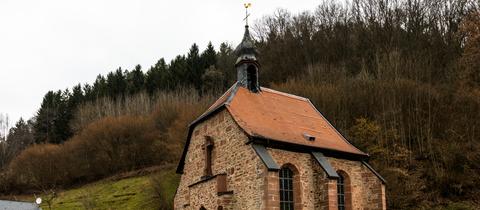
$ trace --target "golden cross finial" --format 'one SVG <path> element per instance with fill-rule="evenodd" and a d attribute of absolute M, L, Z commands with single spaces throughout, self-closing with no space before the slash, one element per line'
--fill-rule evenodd
<path fill-rule="evenodd" d="M 248 25 L 248 18 L 250 14 L 248 12 L 248 8 L 251 7 L 251 3 L 244 3 L 245 10 L 246 12 L 244 20 L 245 20 L 246 24 L 247 27 Z"/>

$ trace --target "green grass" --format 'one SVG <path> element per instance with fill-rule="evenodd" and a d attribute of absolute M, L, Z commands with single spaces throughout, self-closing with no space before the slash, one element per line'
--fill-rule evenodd
<path fill-rule="evenodd" d="M 172 169 L 147 175 L 121 179 L 119 180 L 104 180 L 88 184 L 78 188 L 64 191 L 57 193 L 57 197 L 53 199 L 51 209 L 58 210 L 69 209 L 140 209 L 144 210 L 151 209 L 168 209 L 172 208 L 171 204 L 178 182 L 178 178 Z M 41 207 L 45 210 L 49 209 L 48 205 L 45 201 Z M 48 195 L 42 195 L 43 198 L 48 198 Z"/>

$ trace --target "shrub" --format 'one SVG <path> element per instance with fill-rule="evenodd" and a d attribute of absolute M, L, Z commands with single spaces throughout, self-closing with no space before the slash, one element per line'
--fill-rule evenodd
<path fill-rule="evenodd" d="M 43 144 L 41 145 L 35 145 L 26 149 L 18 156 L 13 160 L 10 166 L 11 173 L 9 174 L 15 175 L 16 184 L 29 186 L 33 188 L 42 189 L 53 188 L 65 182 L 67 172 L 64 167 L 66 165 L 61 155 L 61 146 L 52 144 Z"/>
<path fill-rule="evenodd" d="M 14 160 L 10 166 L 11 174 L 15 174 L 15 179 L 18 184 L 22 184 L 35 189 L 43 189 L 72 184 L 80 181 L 91 180 L 121 171 L 127 171 L 161 162 L 163 157 L 167 157 L 167 151 L 160 149 L 165 147 L 159 138 L 159 133 L 150 119 L 145 117 L 141 117 L 124 116 L 122 117 L 109 117 L 95 121 L 89 125 L 78 135 L 69 141 L 62 145 L 56 145 L 48 144 L 36 145 L 25 150 Z"/>
<path fill-rule="evenodd" d="M 179 182 L 179 176 L 176 174 L 174 169 L 170 169 L 153 176 L 150 178 L 150 182 L 155 192 L 158 197 L 159 203 L 159 210 L 168 210 L 173 209 L 173 201 L 177 186 Z"/>

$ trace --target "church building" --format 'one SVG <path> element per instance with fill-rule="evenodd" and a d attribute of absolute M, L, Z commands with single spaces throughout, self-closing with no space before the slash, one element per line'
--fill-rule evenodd
<path fill-rule="evenodd" d="M 258 77 L 261 68 L 247 24 L 243 39 L 235 51 L 238 57 L 235 64 L 237 75 L 237 82 L 228 90 L 203 114 L 190 124 L 186 143 L 176 172 L 182 176 L 174 198 L 174 209 L 179 210 L 238 210 L 301 210 L 320 209 L 325 210 L 386 209 L 385 181 L 366 161 L 370 156 L 361 151 L 346 140 L 315 107 L 309 99 L 260 86 Z"/>

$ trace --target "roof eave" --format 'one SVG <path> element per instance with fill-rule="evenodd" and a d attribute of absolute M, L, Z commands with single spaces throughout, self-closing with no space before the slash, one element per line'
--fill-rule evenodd
<path fill-rule="evenodd" d="M 291 143 L 284 141 L 248 134 L 251 138 L 252 143 L 262 144 L 267 147 L 274 148 L 291 151 L 296 152 L 302 152 L 302 153 L 315 151 L 322 152 L 326 156 L 344 159 L 361 161 L 369 159 L 369 155 L 364 153 L 353 153 L 334 149 L 317 147 L 299 144 Z"/>

